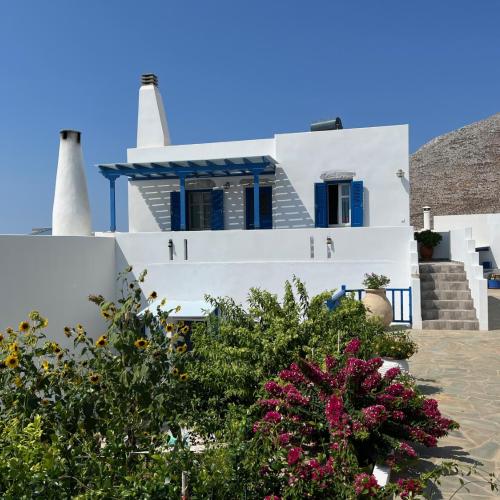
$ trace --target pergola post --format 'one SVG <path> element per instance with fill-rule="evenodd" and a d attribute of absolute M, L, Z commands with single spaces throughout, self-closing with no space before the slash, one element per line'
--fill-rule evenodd
<path fill-rule="evenodd" d="M 116 199 L 115 186 L 116 176 L 109 176 L 110 190 L 110 231 L 115 233 L 116 229 Z"/>
<path fill-rule="evenodd" d="M 185 183 L 185 175 L 179 175 L 180 191 L 180 230 L 185 232 L 186 228 L 186 206 Z"/>
<path fill-rule="evenodd" d="M 253 191 L 254 199 L 254 229 L 260 229 L 260 186 L 259 181 L 260 183 L 260 177 L 259 173 L 254 173 Z"/>

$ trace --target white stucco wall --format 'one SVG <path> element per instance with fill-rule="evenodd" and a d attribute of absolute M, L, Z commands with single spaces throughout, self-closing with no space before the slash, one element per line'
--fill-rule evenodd
<path fill-rule="evenodd" d="M 114 238 L 50 236 L 21 236 L 1 235 L 0 240 L 0 330 L 4 331 L 7 326 L 17 327 L 19 321 L 25 319 L 31 310 L 36 310 L 49 319 L 48 337 L 64 345 L 70 345 L 62 332 L 65 325 L 73 326 L 80 322 L 94 338 L 103 333 L 105 325 L 100 317 L 97 306 L 87 300 L 89 294 L 101 294 L 114 300 L 115 294 L 115 245 Z"/>
<path fill-rule="evenodd" d="M 457 229 L 471 228 L 472 233 L 472 237 L 475 241 L 477 247 L 490 246 L 490 252 L 481 252 L 480 257 L 481 262 L 487 260 L 492 261 L 493 267 L 500 267 L 500 214 L 469 214 L 465 215 L 434 216 L 434 229 L 437 231 L 447 231 Z"/>
<path fill-rule="evenodd" d="M 128 150 L 128 162 L 181 161 L 267 155 L 273 156 L 278 161 L 273 186 L 273 227 L 278 228 L 295 228 L 314 227 L 314 182 L 321 182 L 320 176 L 324 171 L 334 170 L 355 172 L 354 180 L 364 180 L 364 226 L 404 226 L 409 224 L 408 141 L 408 126 L 397 126 L 317 132 L 310 132 L 276 135 L 274 139 L 133 149 Z M 176 183 L 166 183 L 162 181 L 137 181 L 129 183 L 129 227 L 131 232 L 155 231 L 168 230 L 170 226 L 169 192 L 173 189 L 178 190 Z M 244 187 L 238 184 L 239 178 L 216 180 L 219 187 L 229 180 L 232 185 L 231 191 L 225 194 L 225 207 L 234 223 L 229 228 L 243 227 L 244 221 Z M 400 168 L 406 173 L 405 177 L 399 178 L 394 174 Z"/>
<path fill-rule="evenodd" d="M 410 227 L 378 228 L 293 229 L 289 230 L 176 232 L 162 233 L 117 233 L 117 271 L 122 270 L 130 263 L 137 274 L 147 268 L 146 294 L 155 289 L 160 295 L 181 300 L 199 300 L 207 293 L 215 296 L 228 295 L 240 302 L 245 301 L 249 288 L 260 287 L 281 295 L 284 281 L 296 275 L 306 282 L 309 292 L 316 293 L 346 285 L 350 288 L 360 288 L 365 273 L 374 272 L 391 277 L 391 287 L 410 287 L 411 268 L 410 249 L 413 236 Z M 173 243 L 173 260 L 170 260 L 168 243 L 171 238 Z M 184 240 L 188 241 L 188 261 L 184 260 Z M 311 238 L 313 238 L 314 256 L 311 258 Z M 327 237 L 332 237 L 333 245 L 327 245 Z"/>

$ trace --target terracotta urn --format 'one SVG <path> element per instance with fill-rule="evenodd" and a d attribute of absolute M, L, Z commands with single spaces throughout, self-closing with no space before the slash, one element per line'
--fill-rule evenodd
<path fill-rule="evenodd" d="M 432 259 L 433 255 L 434 248 L 431 246 L 421 245 L 420 248 L 420 256 L 423 261 L 429 261 Z"/>
<path fill-rule="evenodd" d="M 385 288 L 379 289 L 365 289 L 366 294 L 362 301 L 367 310 L 367 317 L 378 317 L 385 327 L 389 326 L 393 318 L 391 302 L 387 298 Z"/>

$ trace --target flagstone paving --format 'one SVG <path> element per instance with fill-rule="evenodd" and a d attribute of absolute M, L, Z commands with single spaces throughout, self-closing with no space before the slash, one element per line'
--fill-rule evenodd
<path fill-rule="evenodd" d="M 441 440 L 438 448 L 419 450 L 424 461 L 424 467 L 441 460 L 451 460 L 467 464 L 477 464 L 480 469 L 500 475 L 500 290 L 490 292 L 490 328 L 496 328 L 488 332 L 468 331 L 449 331 L 413 330 L 412 334 L 419 345 L 419 352 L 410 359 L 410 371 L 425 394 L 438 400 L 443 414 L 458 421 L 462 427 Z M 456 499 L 477 499 L 498 498 L 497 493 L 492 493 L 489 487 L 484 484 L 469 484 L 469 491 L 462 490 L 452 498 Z M 450 498 L 459 485 L 458 478 L 447 478 L 440 487 L 439 491 L 433 491 L 433 499 Z"/>

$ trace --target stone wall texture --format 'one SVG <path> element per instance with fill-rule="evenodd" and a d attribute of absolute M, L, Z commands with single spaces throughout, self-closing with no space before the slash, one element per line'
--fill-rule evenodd
<path fill-rule="evenodd" d="M 479 121 L 433 139 L 410 156 L 410 208 L 411 224 L 418 229 L 423 226 L 422 206 L 429 205 L 433 215 L 447 215 L 489 213 L 500 213 L 500 112 L 488 118 Z"/>

